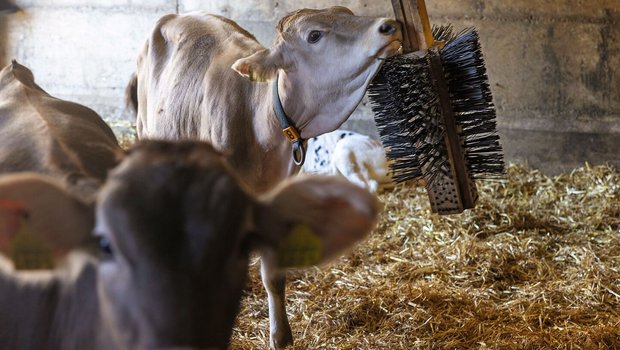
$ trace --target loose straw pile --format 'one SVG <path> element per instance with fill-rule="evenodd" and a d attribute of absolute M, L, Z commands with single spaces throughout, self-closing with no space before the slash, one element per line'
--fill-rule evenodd
<path fill-rule="evenodd" d="M 379 195 L 385 207 L 378 227 L 369 239 L 345 256 L 326 267 L 290 273 L 287 288 L 287 307 L 296 342 L 295 349 L 620 349 L 620 172 L 609 166 L 590 167 L 586 166 L 553 178 L 517 165 L 510 165 L 506 181 L 479 183 L 480 199 L 476 208 L 461 215 L 443 217 L 431 214 L 424 189 L 410 184 L 400 185 L 393 191 Z M 268 311 L 265 294 L 258 273 L 258 263 L 254 261 L 250 273 L 250 280 L 234 332 L 231 349 L 268 349 Z"/>

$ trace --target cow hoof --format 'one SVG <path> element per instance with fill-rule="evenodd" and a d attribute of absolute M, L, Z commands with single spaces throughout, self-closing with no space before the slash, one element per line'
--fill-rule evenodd
<path fill-rule="evenodd" d="M 278 350 L 283 349 L 289 346 L 293 345 L 293 339 L 291 331 L 289 327 L 285 332 L 279 332 L 279 334 L 272 334 L 270 338 L 270 350 Z"/>

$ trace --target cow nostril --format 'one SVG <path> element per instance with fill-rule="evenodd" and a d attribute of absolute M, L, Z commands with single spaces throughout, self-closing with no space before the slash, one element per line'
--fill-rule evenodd
<path fill-rule="evenodd" d="M 384 35 L 390 35 L 396 32 L 397 27 L 393 24 L 388 22 L 384 22 L 379 28 L 379 32 Z"/>

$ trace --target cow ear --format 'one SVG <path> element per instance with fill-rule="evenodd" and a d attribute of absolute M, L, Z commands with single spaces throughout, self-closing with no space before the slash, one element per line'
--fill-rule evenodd
<path fill-rule="evenodd" d="M 279 44 L 272 48 L 261 50 L 247 57 L 239 59 L 232 65 L 232 68 L 241 75 L 253 81 L 262 82 L 274 80 L 279 69 L 287 70 L 290 66 L 290 64 L 283 53 L 282 46 L 285 44 Z"/>
<path fill-rule="evenodd" d="M 43 176 L 35 174 L 17 174 L 0 177 L 0 253 L 10 257 L 17 269 L 31 269 L 50 268 L 64 257 L 70 250 L 84 245 L 89 239 L 94 221 L 92 207 L 78 200 L 68 193 L 62 185 Z"/>
<path fill-rule="evenodd" d="M 298 176 L 276 189 L 261 200 L 260 209 L 255 212 L 255 227 L 268 244 L 270 251 L 280 267 L 301 267 L 321 264 L 340 255 L 356 242 L 361 240 L 374 228 L 380 208 L 376 197 L 363 189 L 337 177 L 315 176 Z"/>

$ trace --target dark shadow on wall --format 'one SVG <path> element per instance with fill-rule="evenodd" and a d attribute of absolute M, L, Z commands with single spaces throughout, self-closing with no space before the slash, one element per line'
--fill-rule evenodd
<path fill-rule="evenodd" d="M 13 1 L 4 0 L 0 0 L 0 67 L 3 67 L 8 64 L 7 52 L 8 40 L 7 34 L 8 32 L 8 20 L 7 16 L 18 11 L 22 10 L 11 2 Z"/>
<path fill-rule="evenodd" d="M 0 13 L 13 12 L 15 12 L 19 10 L 19 7 L 9 0 L 0 0 Z"/>
<path fill-rule="evenodd" d="M 8 27 L 7 24 L 7 20 L 4 15 L 0 14 L 0 67 L 2 67 L 6 66 L 7 62 L 7 45 L 8 47 L 7 39 L 8 41 L 7 34 Z"/>

